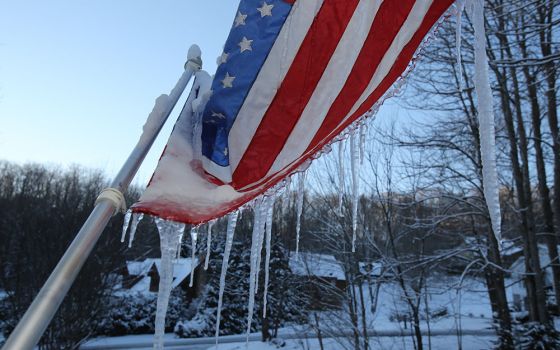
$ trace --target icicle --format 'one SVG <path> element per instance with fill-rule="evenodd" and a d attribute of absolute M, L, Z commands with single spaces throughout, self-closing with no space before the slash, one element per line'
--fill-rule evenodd
<path fill-rule="evenodd" d="M 478 108 L 479 128 L 481 147 L 482 169 L 484 193 L 489 212 L 494 233 L 499 245 L 501 246 L 501 221 L 498 180 L 496 163 L 495 146 L 495 132 L 492 93 L 489 81 L 488 70 L 488 59 L 486 53 L 486 40 L 484 24 L 484 5 L 483 0 L 475 0 L 471 2 L 472 10 L 473 25 L 475 30 L 475 42 L 474 46 L 475 66 L 474 84 L 478 99 Z"/>
<path fill-rule="evenodd" d="M 267 298 L 269 278 L 270 257 L 271 251 L 272 222 L 273 222 L 274 199 L 273 197 L 268 205 L 266 216 L 266 247 L 265 270 L 264 290 L 263 303 L 263 318 L 266 318 L 267 302 Z"/>
<path fill-rule="evenodd" d="M 156 217 L 156 225 L 158 229 L 160 237 L 161 260 L 158 272 L 160 276 L 155 325 L 154 346 L 154 350 L 163 350 L 163 339 L 165 328 L 165 319 L 171 291 L 173 279 L 173 258 L 176 254 L 179 239 L 184 229 L 184 224 L 172 222 L 168 222 Z"/>
<path fill-rule="evenodd" d="M 132 211 L 129 209 L 126 213 L 124 217 L 123 227 L 122 230 L 121 243 L 124 243 L 126 233 L 128 229 L 132 214 Z"/>
<path fill-rule="evenodd" d="M 134 213 L 132 217 L 132 221 L 130 227 L 129 239 L 128 248 L 131 248 L 134 240 L 137 227 L 141 220 L 143 219 L 144 215 L 143 213 Z"/>
<path fill-rule="evenodd" d="M 220 325 L 221 311 L 223 299 L 223 295 L 225 287 L 225 280 L 229 263 L 229 259 L 232 247 L 236 224 L 238 219 L 239 211 L 229 214 L 226 235 L 226 243 L 223 258 L 220 279 L 219 295 L 217 312 L 216 323 L 216 331 L 215 335 L 216 339 L 216 344 L 218 344 L 218 341 Z"/>
<path fill-rule="evenodd" d="M 181 257 L 182 243 L 182 242 L 184 235 L 186 227 L 186 225 L 182 232 L 180 233 L 177 246 L 177 250 L 175 258 L 177 262 Z"/>
<path fill-rule="evenodd" d="M 197 242 L 198 233 L 196 227 L 192 227 L 190 232 L 191 240 L 191 269 L 189 287 L 192 287 L 193 285 L 194 278 L 195 258 Z"/>
<path fill-rule="evenodd" d="M 257 256 L 255 274 L 255 295 L 258 293 L 259 285 L 260 268 L 262 257 L 262 253 L 263 243 L 265 234 L 266 214 L 267 216 L 269 202 L 271 197 L 267 197 L 262 199 L 261 205 L 259 209 L 260 213 L 259 214 L 259 228 L 257 252 Z"/>
<path fill-rule="evenodd" d="M 288 208 L 290 203 L 291 189 L 291 179 L 289 178 L 287 178 L 288 182 L 287 180 L 286 186 L 284 191 L 284 195 L 282 197 L 281 206 L 282 210 L 286 209 Z"/>
<path fill-rule="evenodd" d="M 300 234 L 301 222 L 301 217 L 303 210 L 304 193 L 305 187 L 305 177 L 306 173 L 301 171 L 298 175 L 298 181 L 297 204 L 296 227 L 296 258 L 298 257 L 299 247 Z"/>
<path fill-rule="evenodd" d="M 456 31 L 456 55 L 458 71 L 459 79 L 459 88 L 461 92 L 463 88 L 463 79 L 462 60 L 461 51 L 462 29 L 462 13 L 464 9 L 465 5 L 465 0 L 458 0 L 456 3 L 457 8 Z"/>
<path fill-rule="evenodd" d="M 352 230 L 353 234 L 352 239 L 352 252 L 355 252 L 355 246 L 357 227 L 358 204 L 359 194 L 359 163 L 358 165 L 359 151 L 356 142 L 358 142 L 356 135 L 353 132 L 350 137 L 351 166 L 352 180 Z"/>
<path fill-rule="evenodd" d="M 338 209 L 337 207 L 338 214 L 341 218 L 343 216 L 342 209 L 343 202 L 344 182 L 344 143 L 345 142 L 341 141 L 338 144 L 338 166 L 339 184 L 339 188 Z"/>
<path fill-rule="evenodd" d="M 205 260 L 204 269 L 206 270 L 208 269 L 210 252 L 211 250 L 211 242 L 212 232 L 212 228 L 215 222 L 213 221 L 212 221 L 208 223 L 207 246 L 207 252 Z"/>
<path fill-rule="evenodd" d="M 255 294 L 258 294 L 259 284 L 260 269 L 262 258 L 262 251 L 264 243 L 265 233 L 265 226 L 267 225 L 268 215 L 269 211 L 271 211 L 274 205 L 275 199 L 276 198 L 274 193 L 272 193 L 263 199 L 262 204 L 260 208 L 260 220 L 258 248 L 256 275 L 256 283 Z M 272 223 L 269 224 L 272 225 Z"/>
<path fill-rule="evenodd" d="M 252 235 L 252 239 L 250 259 L 250 278 L 248 310 L 247 337 L 247 342 L 248 342 L 251 326 L 253 315 L 255 297 L 256 283 L 256 278 L 255 274 L 257 267 L 258 242 L 259 240 L 261 223 L 261 215 L 260 204 L 262 204 L 262 198 L 256 202 L 254 213 L 254 219 Z"/>
<path fill-rule="evenodd" d="M 359 139 L 360 147 L 360 165 L 364 164 L 363 163 L 364 158 L 365 154 L 365 147 L 366 141 L 367 125 L 364 123 L 363 123 L 360 128 L 360 141 Z"/>

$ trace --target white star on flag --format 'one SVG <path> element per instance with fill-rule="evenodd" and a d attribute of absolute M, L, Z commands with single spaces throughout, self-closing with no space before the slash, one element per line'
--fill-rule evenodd
<path fill-rule="evenodd" d="M 213 111 L 212 114 L 213 117 L 218 117 L 220 119 L 225 119 L 225 115 L 221 113 L 218 113 Z"/>
<path fill-rule="evenodd" d="M 241 52 L 248 51 L 246 50 L 252 51 L 252 49 L 251 45 L 253 41 L 254 40 L 249 40 L 245 37 L 243 37 L 241 42 L 237 45 L 240 47 Z"/>
<path fill-rule="evenodd" d="M 218 65 L 220 65 L 226 63 L 229 56 L 229 54 L 225 52 L 224 51 L 218 59 Z"/>
<path fill-rule="evenodd" d="M 264 1 L 262 7 L 256 9 L 260 12 L 261 16 L 261 18 L 267 16 L 272 16 L 272 9 L 274 6 L 275 5 L 270 5 L 265 2 Z"/>
<path fill-rule="evenodd" d="M 226 72 L 226 74 L 225 78 L 221 81 L 223 85 L 223 88 L 232 88 L 233 86 L 233 84 L 232 84 L 235 78 L 234 76 L 230 76 L 228 72 Z"/>
<path fill-rule="evenodd" d="M 245 14 L 243 14 L 239 11 L 235 19 L 235 23 L 234 27 L 237 27 L 241 25 L 245 25 L 245 20 L 247 17 L 247 15 Z"/>

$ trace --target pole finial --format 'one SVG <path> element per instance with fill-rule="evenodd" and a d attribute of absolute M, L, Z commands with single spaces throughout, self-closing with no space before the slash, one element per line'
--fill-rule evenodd
<path fill-rule="evenodd" d="M 192 44 L 188 51 L 187 57 L 187 61 L 185 64 L 185 70 L 190 65 L 193 70 L 200 70 L 202 67 L 201 50 L 199 46 L 195 44 Z"/>

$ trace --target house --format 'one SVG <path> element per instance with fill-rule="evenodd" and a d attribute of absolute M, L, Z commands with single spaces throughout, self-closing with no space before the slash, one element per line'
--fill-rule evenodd
<path fill-rule="evenodd" d="M 125 293 L 157 293 L 159 288 L 161 263 L 161 259 L 149 258 L 141 261 L 127 261 L 125 270 L 122 277 L 122 287 L 121 291 Z M 190 277 L 193 260 L 188 258 L 173 259 L 173 276 L 172 289 L 179 287 L 184 289 L 190 297 L 196 297 L 199 293 L 201 275 L 198 258 L 194 260 L 194 265 L 193 288 L 189 288 Z"/>
<path fill-rule="evenodd" d="M 385 264 L 381 261 L 375 262 L 359 262 L 358 264 L 360 276 L 362 280 L 375 280 L 393 278 L 396 274 L 393 266 Z"/>
<path fill-rule="evenodd" d="M 291 252 L 289 262 L 290 269 L 294 275 L 298 276 L 300 285 L 302 285 L 300 290 L 306 295 L 309 301 L 309 309 L 313 310 L 317 310 L 337 308 L 341 307 L 343 293 L 347 287 L 347 283 L 344 271 L 341 265 L 333 255 L 299 252 L 296 256 L 295 252 Z"/>
<path fill-rule="evenodd" d="M 508 299 L 513 305 L 514 310 L 519 311 L 528 311 L 527 296 L 524 281 L 524 277 L 526 273 L 524 256 L 520 256 L 510 267 L 510 280 L 506 282 L 507 287 L 506 291 Z M 553 279 L 549 256 L 547 247 L 543 244 L 539 244 L 538 246 L 540 266 L 544 269 L 544 281 L 546 290 L 549 297 L 553 296 Z"/>

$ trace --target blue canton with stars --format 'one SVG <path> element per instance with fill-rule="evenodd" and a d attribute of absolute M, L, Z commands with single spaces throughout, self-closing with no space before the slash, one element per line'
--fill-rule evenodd
<path fill-rule="evenodd" d="M 238 113 L 273 45 L 291 9 L 291 5 L 282 0 L 241 0 L 230 34 L 225 45 L 223 54 L 219 59 L 219 65 L 212 84 L 212 95 L 206 106 L 202 119 L 202 152 L 204 156 L 221 166 L 229 166 L 228 134 Z"/>

